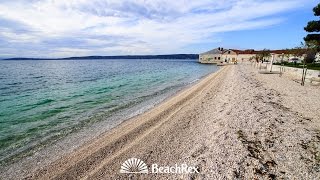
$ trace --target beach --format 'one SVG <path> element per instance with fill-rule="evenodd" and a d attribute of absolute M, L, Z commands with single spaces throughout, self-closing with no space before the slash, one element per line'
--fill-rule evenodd
<path fill-rule="evenodd" d="M 63 157 L 40 169 L 29 169 L 24 172 L 25 179 L 238 179 L 274 179 L 278 178 L 291 179 L 320 179 L 320 88 L 313 86 L 302 86 L 296 82 L 275 74 L 258 74 L 256 69 L 249 65 L 243 64 L 223 66 L 219 71 L 206 76 L 194 85 L 180 92 L 148 111 L 130 119 Z M 119 174 L 120 167 L 123 162 L 132 157 L 141 159 L 148 165 L 155 163 L 166 166 L 185 163 L 197 167 L 199 173 L 185 174 Z M 4 177 L 15 179 L 17 175 L 8 172 Z"/>

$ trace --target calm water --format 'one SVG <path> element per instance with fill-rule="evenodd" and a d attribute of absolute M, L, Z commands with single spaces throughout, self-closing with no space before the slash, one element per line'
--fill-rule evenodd
<path fill-rule="evenodd" d="M 176 91 L 207 74 L 217 70 L 216 66 L 199 64 L 194 60 L 90 60 L 44 61 L 0 61 L 0 162 L 5 163 L 14 159 L 18 159 L 31 153 L 36 149 L 81 129 L 103 120 L 113 114 L 138 105 L 153 98 L 163 95 L 170 91 Z"/>

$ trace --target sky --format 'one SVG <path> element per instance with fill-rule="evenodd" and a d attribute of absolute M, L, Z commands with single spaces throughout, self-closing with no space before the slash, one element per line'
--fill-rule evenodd
<path fill-rule="evenodd" d="M 319 19 L 313 16 L 312 8 L 317 5 L 319 0 L 188 0 L 69 0 L 0 0 L 0 58 L 17 57 L 44 57 L 51 58 L 96 55 L 140 55 L 159 54 L 200 53 L 218 47 L 238 49 L 275 49 L 290 48 L 298 46 L 306 34 L 303 28 L 308 21 Z"/>

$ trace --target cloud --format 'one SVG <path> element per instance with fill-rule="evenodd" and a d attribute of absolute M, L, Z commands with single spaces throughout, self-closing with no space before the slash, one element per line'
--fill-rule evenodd
<path fill-rule="evenodd" d="M 212 38 L 223 32 L 262 28 L 278 24 L 286 20 L 282 13 L 298 9 L 304 0 L 272 0 L 268 1 L 256 0 L 229 0 L 219 1 L 203 0 L 199 1 L 173 0 L 74 0 L 19 0 L 15 1 L 3 0 L 0 4 L 0 45 L 6 44 L 6 48 L 0 48 L 0 56 L 11 54 L 18 56 L 40 56 L 44 57 L 49 55 L 53 57 L 84 55 L 144 54 L 160 54 L 181 52 L 186 47 L 194 44 L 214 42 Z"/>

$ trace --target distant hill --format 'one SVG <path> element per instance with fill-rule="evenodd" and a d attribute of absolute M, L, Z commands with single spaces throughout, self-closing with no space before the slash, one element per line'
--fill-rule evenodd
<path fill-rule="evenodd" d="M 3 59 L 6 60 L 75 60 L 94 59 L 198 59 L 200 55 L 196 54 L 172 54 L 170 55 L 135 55 L 117 56 L 90 56 L 76 57 L 58 58 L 22 58 L 24 57 L 18 58 L 13 58 Z"/>

